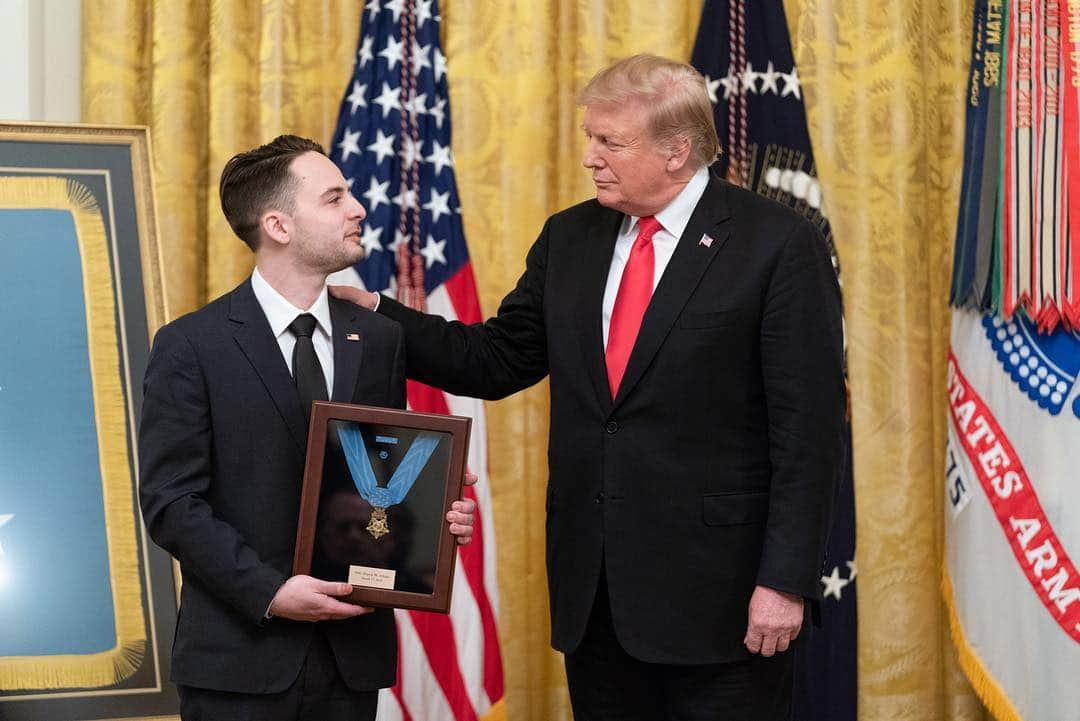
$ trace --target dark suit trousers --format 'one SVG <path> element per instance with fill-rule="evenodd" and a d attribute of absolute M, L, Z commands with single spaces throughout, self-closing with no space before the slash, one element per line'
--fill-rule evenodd
<path fill-rule="evenodd" d="M 675 665 L 646 663 L 631 657 L 619 643 L 613 626 L 605 576 L 602 570 L 598 589 L 584 639 L 574 652 L 566 655 L 565 660 L 570 695 L 575 721 L 787 721 L 792 692 L 792 656 L 790 651 L 770 658 L 754 656 L 744 661 L 704 665 Z"/>
<path fill-rule="evenodd" d="M 322 633 L 316 632 L 297 680 L 284 692 L 272 694 L 239 694 L 178 685 L 181 704 L 181 721 L 375 721 L 378 691 L 354 691 L 346 686 L 339 672 L 333 652 Z"/>

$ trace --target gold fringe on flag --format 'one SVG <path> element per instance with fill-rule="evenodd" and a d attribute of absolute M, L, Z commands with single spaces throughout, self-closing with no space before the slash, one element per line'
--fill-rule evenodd
<path fill-rule="evenodd" d="M 948 611 L 950 628 L 954 645 L 958 652 L 959 663 L 979 698 L 997 721 L 1024 721 L 1004 691 L 998 684 L 968 642 L 957 613 L 951 580 L 947 568 L 942 575 L 942 590 Z"/>
<path fill-rule="evenodd" d="M 128 427 L 118 347 L 120 338 L 116 324 L 113 279 L 102 212 L 87 186 L 63 177 L 0 177 L 0 209 L 52 209 L 72 213 L 81 260 L 94 411 L 97 432 L 116 643 L 115 647 L 98 653 L 45 656 L 0 657 L 0 690 L 75 688 L 94 688 L 113 685 L 133 675 L 146 656 L 147 642 L 137 544 L 132 474 L 129 465 Z"/>
<path fill-rule="evenodd" d="M 507 717 L 505 700 L 505 696 L 500 699 L 481 717 L 479 721 L 506 721 Z"/>

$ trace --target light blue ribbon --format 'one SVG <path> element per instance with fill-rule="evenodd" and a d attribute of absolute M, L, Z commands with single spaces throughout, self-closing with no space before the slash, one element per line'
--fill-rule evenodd
<path fill-rule="evenodd" d="M 401 502 L 408 494 L 439 442 L 439 435 L 431 432 L 420 432 L 410 446 L 404 458 L 392 475 L 386 487 L 379 487 L 361 433 L 355 426 L 342 426 L 337 430 L 350 472 L 359 493 L 372 507 L 385 509 Z"/>

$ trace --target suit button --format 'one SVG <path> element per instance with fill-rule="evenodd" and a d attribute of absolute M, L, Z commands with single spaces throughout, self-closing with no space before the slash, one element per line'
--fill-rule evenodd
<path fill-rule="evenodd" d="M 619 426 L 616 421 L 612 420 L 607 423 L 605 427 L 606 432 L 610 434 L 615 434 L 619 430 Z"/>
<path fill-rule="evenodd" d="M 596 495 L 594 499 L 595 503 L 599 504 L 603 502 L 605 497 L 603 490 Z"/>

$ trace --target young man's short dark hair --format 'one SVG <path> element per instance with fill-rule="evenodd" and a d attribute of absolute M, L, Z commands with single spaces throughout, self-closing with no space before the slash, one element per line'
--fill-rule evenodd
<path fill-rule="evenodd" d="M 326 154 L 322 146 L 312 140 L 293 135 L 281 135 L 266 144 L 236 155 L 227 162 L 221 174 L 219 192 L 222 210 L 233 231 L 254 251 L 259 246 L 258 223 L 260 215 L 272 207 L 290 213 L 294 207 L 296 179 L 288 169 L 293 160 L 307 152 Z"/>

